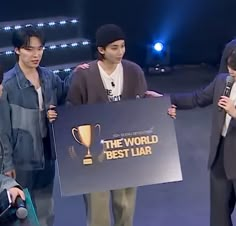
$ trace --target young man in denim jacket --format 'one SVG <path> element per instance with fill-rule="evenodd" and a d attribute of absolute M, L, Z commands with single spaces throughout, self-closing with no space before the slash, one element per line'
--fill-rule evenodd
<path fill-rule="evenodd" d="M 62 82 L 60 78 L 47 69 L 39 66 L 43 54 L 45 41 L 40 31 L 32 27 L 28 27 L 14 32 L 12 40 L 17 58 L 17 62 L 13 68 L 5 74 L 3 84 L 4 90 L 2 98 L 7 102 L 10 110 L 8 113 L 11 117 L 12 137 L 12 149 L 13 147 L 12 163 L 8 168 L 6 175 L 14 177 L 16 174 L 16 180 L 20 183 L 22 187 L 27 187 L 31 194 L 41 226 L 53 225 L 53 202 L 52 198 L 54 174 L 55 174 L 55 154 L 50 141 L 49 133 L 50 125 L 47 120 L 47 111 L 51 106 L 60 104 L 63 100 L 67 92 L 66 84 Z M 7 111 L 7 106 L 4 111 Z"/>

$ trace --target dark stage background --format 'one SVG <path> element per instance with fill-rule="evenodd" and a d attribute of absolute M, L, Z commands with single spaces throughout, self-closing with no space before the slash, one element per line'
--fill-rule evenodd
<path fill-rule="evenodd" d="M 104 0 L 100 1 L 96 0 L 46 0 L 34 1 L 26 0 L 22 1 L 14 0 L 2 1 L 0 17 L 0 21 L 5 21 L 43 17 L 60 16 L 76 16 L 81 17 L 83 36 L 93 39 L 96 28 L 100 25 L 106 23 L 117 23 L 124 29 L 127 35 L 127 57 L 142 65 L 145 58 L 145 51 L 147 43 L 151 43 L 157 39 L 161 39 L 165 42 L 169 43 L 171 48 L 171 64 L 194 64 L 203 63 L 218 64 L 222 50 L 226 42 L 230 41 L 236 34 L 236 27 L 235 22 L 236 16 L 235 11 L 236 5 L 236 1 L 232 0 L 141 0 L 137 1 L 131 0 L 122 0 L 116 1 Z"/>

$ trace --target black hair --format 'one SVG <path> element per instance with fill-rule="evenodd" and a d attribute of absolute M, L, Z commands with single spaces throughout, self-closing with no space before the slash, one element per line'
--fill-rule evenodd
<path fill-rule="evenodd" d="M 16 48 L 23 48 L 29 46 L 31 37 L 35 37 L 39 39 L 43 47 L 45 44 L 45 39 L 43 33 L 38 29 L 31 26 L 23 28 L 14 31 L 13 34 L 12 39 L 12 43 L 15 49 Z"/>
<path fill-rule="evenodd" d="M 236 70 L 236 49 L 234 49 L 230 54 L 228 58 L 227 59 L 227 66 L 234 70 Z"/>

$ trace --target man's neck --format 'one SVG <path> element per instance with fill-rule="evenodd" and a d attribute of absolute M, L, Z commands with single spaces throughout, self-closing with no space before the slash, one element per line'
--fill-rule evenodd
<path fill-rule="evenodd" d="M 37 72 L 36 68 L 31 68 L 27 67 L 19 61 L 19 64 L 20 68 L 25 76 L 27 77 L 31 77 L 32 74 L 33 76 L 36 72 L 37 74 Z"/>
<path fill-rule="evenodd" d="M 99 64 L 108 75 L 111 75 L 115 70 L 118 64 L 113 64 L 105 60 L 101 61 L 100 59 L 98 62 Z"/>

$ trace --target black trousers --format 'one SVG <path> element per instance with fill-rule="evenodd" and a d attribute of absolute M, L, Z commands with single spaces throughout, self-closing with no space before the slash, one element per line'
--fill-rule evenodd
<path fill-rule="evenodd" d="M 219 145 L 216 159 L 210 171 L 210 226 L 232 226 L 231 215 L 234 209 L 235 205 L 236 180 L 231 180 L 226 177 L 224 166 L 224 139 L 222 137 Z"/>

